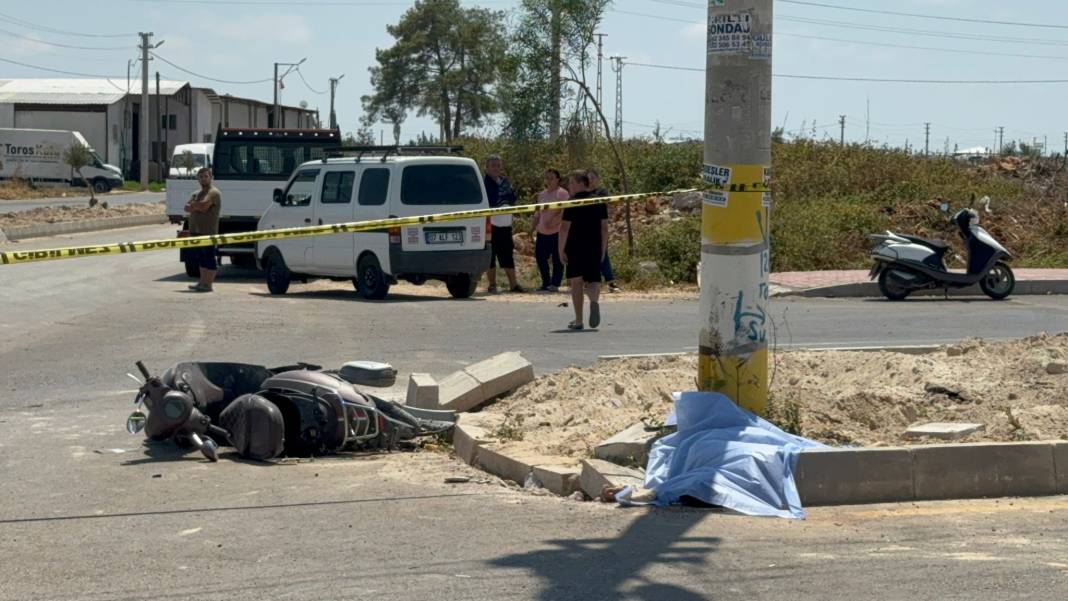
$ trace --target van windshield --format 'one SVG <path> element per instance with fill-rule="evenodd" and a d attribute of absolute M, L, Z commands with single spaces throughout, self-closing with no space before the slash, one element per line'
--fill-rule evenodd
<path fill-rule="evenodd" d="M 471 166 L 458 164 L 431 164 L 407 166 L 403 170 L 401 186 L 401 199 L 403 204 L 412 205 L 476 205 L 482 203 L 483 195 L 478 173 Z"/>
<path fill-rule="evenodd" d="M 198 168 L 208 166 L 207 155 L 203 154 L 190 153 L 192 160 L 193 167 Z M 186 167 L 185 163 L 186 159 L 184 151 L 183 153 L 175 153 L 175 154 L 172 160 L 172 165 L 180 167 Z"/>

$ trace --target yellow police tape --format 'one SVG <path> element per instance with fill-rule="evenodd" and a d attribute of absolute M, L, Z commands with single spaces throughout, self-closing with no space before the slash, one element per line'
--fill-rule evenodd
<path fill-rule="evenodd" d="M 480 209 L 428 215 L 267 230 L 170 239 L 22 251 L 0 252 L 0 264 L 6 265 L 94 256 L 192 248 L 293 238 L 386 230 L 391 228 L 509 214 L 527 214 L 543 209 L 563 209 L 598 204 L 606 204 L 656 196 L 663 196 L 696 191 L 698 189 L 680 189 L 663 192 L 631 194 L 488 209 Z"/>

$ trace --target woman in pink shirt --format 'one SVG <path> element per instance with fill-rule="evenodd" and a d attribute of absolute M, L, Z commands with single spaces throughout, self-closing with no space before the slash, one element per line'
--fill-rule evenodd
<path fill-rule="evenodd" d="M 538 292 L 555 292 L 562 282 L 564 268 L 559 255 L 558 243 L 562 220 L 562 209 L 549 209 L 536 211 L 533 218 L 533 226 L 537 234 L 535 252 L 537 264 L 541 275 L 542 284 Z M 543 203 L 566 200 L 570 197 L 568 191 L 562 187 L 560 173 L 554 169 L 547 169 L 544 175 L 546 189 L 537 194 L 537 203 Z M 550 259 L 552 268 L 550 273 Z"/>

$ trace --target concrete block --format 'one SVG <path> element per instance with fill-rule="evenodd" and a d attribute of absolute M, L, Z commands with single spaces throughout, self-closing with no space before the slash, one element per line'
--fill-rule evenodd
<path fill-rule="evenodd" d="M 481 387 L 482 402 L 495 398 L 518 388 L 534 380 L 534 370 L 532 364 L 524 358 L 517 352 L 505 352 L 468 366 L 464 371 L 480 383 Z"/>
<path fill-rule="evenodd" d="M 522 485 L 531 471 L 538 458 L 534 459 L 520 455 L 510 455 L 503 452 L 491 444 L 479 447 L 476 463 L 477 467 L 503 479 L 512 481 Z"/>
<path fill-rule="evenodd" d="M 1057 494 L 1068 494 L 1068 442 L 1053 442 L 1052 447 L 1057 491 Z"/>
<path fill-rule="evenodd" d="M 579 490 L 579 483 L 580 469 L 578 465 L 572 464 L 563 464 L 559 465 L 537 465 L 533 466 L 534 475 L 546 489 L 560 496 L 568 496 Z"/>
<path fill-rule="evenodd" d="M 931 437 L 946 440 L 955 440 L 963 438 L 972 433 L 984 431 L 986 425 L 973 423 L 956 423 L 937 422 L 913 426 L 908 428 L 903 435 L 907 438 L 912 438 Z"/>
<path fill-rule="evenodd" d="M 911 452 L 908 448 L 879 448 L 806 450 L 800 454 L 794 473 L 795 480 L 803 506 L 905 501 L 914 499 Z"/>
<path fill-rule="evenodd" d="M 428 409 L 439 409 L 439 386 L 437 381 L 428 373 L 412 373 L 409 379 L 406 398 L 406 406 Z"/>
<path fill-rule="evenodd" d="M 452 435 L 453 439 L 452 442 L 454 450 L 457 456 L 466 463 L 470 465 L 476 465 L 480 447 L 488 442 L 492 441 L 492 438 L 487 431 L 476 426 L 468 425 L 458 422 L 453 429 Z"/>
<path fill-rule="evenodd" d="M 1046 442 L 1034 443 L 987 443 L 921 446 L 912 448 L 915 492 L 917 499 L 954 499 L 1009 496 L 1035 496 L 1056 494 L 1057 489 L 1053 444 Z"/>
<path fill-rule="evenodd" d="M 649 449 L 653 441 L 659 434 L 655 431 L 647 431 L 643 423 L 637 423 L 611 437 L 594 448 L 594 454 L 597 458 L 620 464 L 638 463 L 644 465 L 647 461 Z"/>
<path fill-rule="evenodd" d="M 482 395 L 480 382 L 464 371 L 458 371 L 451 374 L 439 382 L 439 408 L 461 412 L 467 411 L 480 405 L 485 399 Z"/>
<path fill-rule="evenodd" d="M 634 469 L 620 466 L 607 461 L 596 459 L 582 459 L 581 464 L 582 468 L 579 480 L 580 489 L 590 497 L 595 499 L 599 498 L 604 485 L 629 485 L 640 486 L 644 484 L 645 476 L 644 472 Z"/>

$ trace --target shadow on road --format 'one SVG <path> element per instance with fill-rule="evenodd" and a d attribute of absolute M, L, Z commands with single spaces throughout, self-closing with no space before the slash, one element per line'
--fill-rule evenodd
<path fill-rule="evenodd" d="M 481 302 L 485 299 L 478 298 L 460 299 L 454 299 L 446 295 L 416 295 L 390 294 L 386 299 L 380 300 L 366 299 L 358 295 L 355 291 L 337 290 L 311 290 L 307 291 L 288 292 L 284 295 L 275 295 L 262 291 L 254 291 L 249 293 L 250 295 L 268 298 L 289 298 L 312 299 L 358 302 L 373 304 L 383 304 L 425 302 Z"/>
<path fill-rule="evenodd" d="M 219 271 L 217 275 L 216 281 L 222 283 L 251 283 L 264 282 L 264 277 L 262 273 L 256 270 L 231 267 L 222 267 Z M 185 282 L 194 283 L 197 279 L 188 276 L 183 272 L 182 272 L 158 278 L 154 281 L 159 282 Z"/>
<path fill-rule="evenodd" d="M 492 560 L 490 565 L 509 568 L 523 568 L 543 580 L 543 588 L 538 598 L 543 601 L 570 601 L 574 599 L 628 599 L 638 601 L 696 601 L 713 599 L 709 591 L 693 591 L 679 585 L 659 581 L 650 574 L 652 566 L 662 566 L 673 572 L 685 571 L 695 573 L 710 569 L 708 558 L 721 541 L 716 537 L 686 537 L 687 532 L 709 513 L 702 511 L 679 509 L 664 510 L 652 509 L 642 513 L 617 538 L 569 539 L 547 541 L 552 548 L 521 553 Z"/>

